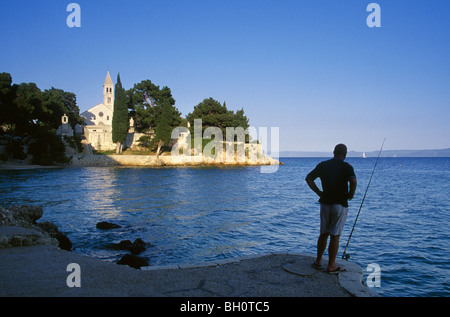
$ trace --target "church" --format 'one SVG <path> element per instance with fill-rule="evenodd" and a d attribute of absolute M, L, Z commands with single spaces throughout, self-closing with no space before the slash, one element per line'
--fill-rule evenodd
<path fill-rule="evenodd" d="M 114 107 L 114 86 L 109 71 L 107 71 L 106 79 L 103 85 L 103 103 L 98 104 L 81 114 L 84 119 L 84 135 L 88 143 L 90 143 L 91 147 L 96 150 L 113 150 L 117 147 L 112 141 L 112 122 Z"/>

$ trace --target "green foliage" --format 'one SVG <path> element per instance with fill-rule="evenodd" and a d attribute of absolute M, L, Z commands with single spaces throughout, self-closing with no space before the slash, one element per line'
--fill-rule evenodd
<path fill-rule="evenodd" d="M 12 154 L 13 158 L 21 160 L 24 160 L 27 156 L 24 151 L 23 145 L 21 139 L 13 139 L 10 144 L 6 147 L 6 151 L 11 154 Z"/>
<path fill-rule="evenodd" d="M 141 136 L 139 139 L 140 146 L 149 148 L 151 143 L 151 137 L 148 135 L 143 135 L 145 136 Z"/>
<path fill-rule="evenodd" d="M 226 127 L 241 127 L 245 130 L 249 128 L 248 119 L 244 114 L 243 108 L 235 113 L 227 108 L 225 103 L 222 105 L 217 101 L 212 98 L 204 99 L 204 100 L 196 106 L 194 108 L 193 112 L 188 114 L 186 118 L 189 122 L 191 126 L 191 135 L 193 135 L 194 123 L 194 119 L 202 119 L 202 132 L 209 127 L 217 127 L 221 129 L 225 140 L 226 136 Z"/>
<path fill-rule="evenodd" d="M 0 124 L 7 129 L 9 133 L 19 136 L 33 135 L 39 126 L 45 126 L 56 129 L 61 123 L 61 118 L 64 113 L 69 117 L 69 122 L 72 126 L 83 121 L 79 113 L 79 109 L 76 103 L 76 98 L 75 94 L 54 88 L 48 90 L 42 91 L 37 87 L 35 83 L 28 83 L 12 84 L 12 79 L 10 74 L 6 73 L 0 73 Z"/>
<path fill-rule="evenodd" d="M 11 75 L 8 73 L 0 73 L 0 125 L 5 132 L 11 135 L 22 137 L 29 136 L 34 140 L 30 145 L 28 153 L 33 155 L 33 163 L 49 165 L 54 162 L 63 163 L 67 161 L 63 142 L 56 136 L 55 131 L 57 127 L 61 124 L 61 118 L 64 113 L 69 117 L 69 122 L 72 126 L 83 121 L 79 113 L 79 109 L 76 103 L 76 98 L 75 94 L 54 88 L 42 91 L 37 87 L 35 83 L 27 83 L 13 84 Z M 14 157 L 19 159 L 24 158 L 23 150 L 20 144 L 11 144 L 8 149 L 10 154 Z"/>
<path fill-rule="evenodd" d="M 16 94 L 17 87 L 12 86 L 12 76 L 8 73 L 0 73 L 0 125 L 4 126 L 8 130 L 12 130 L 15 122 L 14 118 L 16 114 L 15 112 L 17 109 L 14 101 Z"/>
<path fill-rule="evenodd" d="M 54 163 L 68 163 L 69 159 L 65 155 L 65 146 L 61 139 L 54 132 L 44 129 L 40 129 L 37 133 L 37 138 L 29 145 L 28 153 L 33 156 L 32 161 L 33 164 L 46 165 L 50 165 Z"/>
<path fill-rule="evenodd" d="M 68 145 L 72 148 L 77 150 L 78 153 L 81 153 L 83 150 L 83 146 L 81 143 L 81 139 L 79 136 L 75 135 L 71 137 L 65 136 L 64 135 L 64 139 Z"/>
<path fill-rule="evenodd" d="M 157 154 L 159 154 L 159 148 L 164 145 L 168 145 L 171 139 L 172 126 L 170 126 L 170 122 L 173 117 L 173 109 L 170 105 L 168 100 L 163 100 L 161 119 L 158 124 L 156 130 L 156 134 L 150 145 L 150 148 L 158 147 Z"/>
<path fill-rule="evenodd" d="M 127 135 L 128 129 L 129 120 L 128 115 L 128 109 L 127 105 L 128 103 L 127 96 L 125 90 L 122 86 L 119 73 L 115 87 L 114 107 L 114 111 L 112 121 L 112 141 L 115 143 L 123 143 Z"/>
<path fill-rule="evenodd" d="M 43 92 L 43 96 L 42 109 L 47 111 L 46 117 L 49 123 L 53 128 L 57 129 L 61 123 L 61 118 L 65 113 L 68 117 L 69 124 L 73 127 L 77 124 L 82 124 L 84 120 L 79 114 L 79 109 L 76 103 L 76 97 L 74 93 L 68 92 L 52 87 L 52 88 Z"/>
<path fill-rule="evenodd" d="M 175 100 L 172 96 L 170 88 L 166 87 L 161 88 L 153 83 L 149 80 L 145 80 L 135 84 L 133 88 L 127 91 L 128 101 L 129 101 L 128 106 L 130 110 L 130 115 L 134 117 L 136 130 L 140 132 L 147 132 L 152 129 L 156 131 L 157 126 L 161 120 L 163 112 L 163 103 L 167 103 L 172 109 L 171 115 L 168 119 L 169 126 L 173 128 L 183 125 L 181 114 L 175 106 Z"/>

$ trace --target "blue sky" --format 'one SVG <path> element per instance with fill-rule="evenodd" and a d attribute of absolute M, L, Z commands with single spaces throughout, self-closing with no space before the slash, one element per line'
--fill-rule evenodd
<path fill-rule="evenodd" d="M 10 72 L 15 83 L 34 82 L 42 89 L 55 87 L 76 93 L 79 108 L 84 111 L 102 101 L 102 85 L 108 68 L 115 82 L 118 71 L 126 89 L 147 78 L 158 85 L 170 87 L 179 110 L 186 116 L 204 98 L 213 97 L 234 110 L 243 108 L 253 127 L 280 127 L 280 150 L 330 151 L 336 143 L 345 142 L 350 150 L 361 151 L 377 150 L 386 136 L 386 149 L 429 149 L 450 147 L 450 18 L 450 2 L 442 0 L 390 1 L 345 0 L 339 1 L 305 0 L 216 0 L 116 1 L 90 0 L 68 1 L 58 0 L 2 2 L 0 13 L 1 42 L 0 57 L 0 72 Z M 372 2 L 379 3 L 381 10 L 381 28 L 368 28 L 366 6 Z M 81 6 L 81 28 L 68 28 L 66 7 L 73 1 Z"/>

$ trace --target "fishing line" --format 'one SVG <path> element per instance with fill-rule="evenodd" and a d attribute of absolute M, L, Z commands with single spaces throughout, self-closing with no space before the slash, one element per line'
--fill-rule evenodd
<path fill-rule="evenodd" d="M 358 218 L 368 191 L 372 178 L 374 174 L 375 169 L 377 165 L 379 157 L 380 157 L 386 138 L 383 141 L 382 145 L 377 158 L 375 164 L 373 168 L 372 173 L 367 186 L 358 212 L 353 226 L 346 245 L 344 252 L 342 256 L 342 259 L 348 260 L 350 257 L 350 255 L 346 253 L 349 243 L 356 225 Z"/>

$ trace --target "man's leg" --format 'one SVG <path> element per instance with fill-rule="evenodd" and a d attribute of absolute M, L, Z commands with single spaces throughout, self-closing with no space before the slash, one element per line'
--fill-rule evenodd
<path fill-rule="evenodd" d="M 327 270 L 330 271 L 335 271 L 338 267 L 335 262 L 337 254 L 339 247 L 339 241 L 340 235 L 330 235 L 330 241 L 328 249 L 329 257 L 328 265 Z"/>
<path fill-rule="evenodd" d="M 330 241 L 328 249 L 329 256 L 329 260 L 327 270 L 330 271 L 336 271 L 339 266 L 335 262 L 339 247 L 339 241 L 340 235 L 342 231 L 347 217 L 348 210 L 349 209 L 339 204 L 333 204 L 332 207 L 332 216 L 331 222 L 332 224 L 330 230 Z"/>
<path fill-rule="evenodd" d="M 331 205 L 327 205 L 322 203 L 320 203 L 320 235 L 317 242 L 317 255 L 315 263 L 316 265 L 320 265 L 321 264 L 322 256 L 325 250 L 326 250 L 329 233 L 329 216 L 331 209 Z"/>
<path fill-rule="evenodd" d="M 320 265 L 321 264 L 322 256 L 327 246 L 327 244 L 329 233 L 322 233 L 324 234 L 320 234 L 320 235 L 317 242 L 317 255 L 315 263 L 316 265 Z"/>

